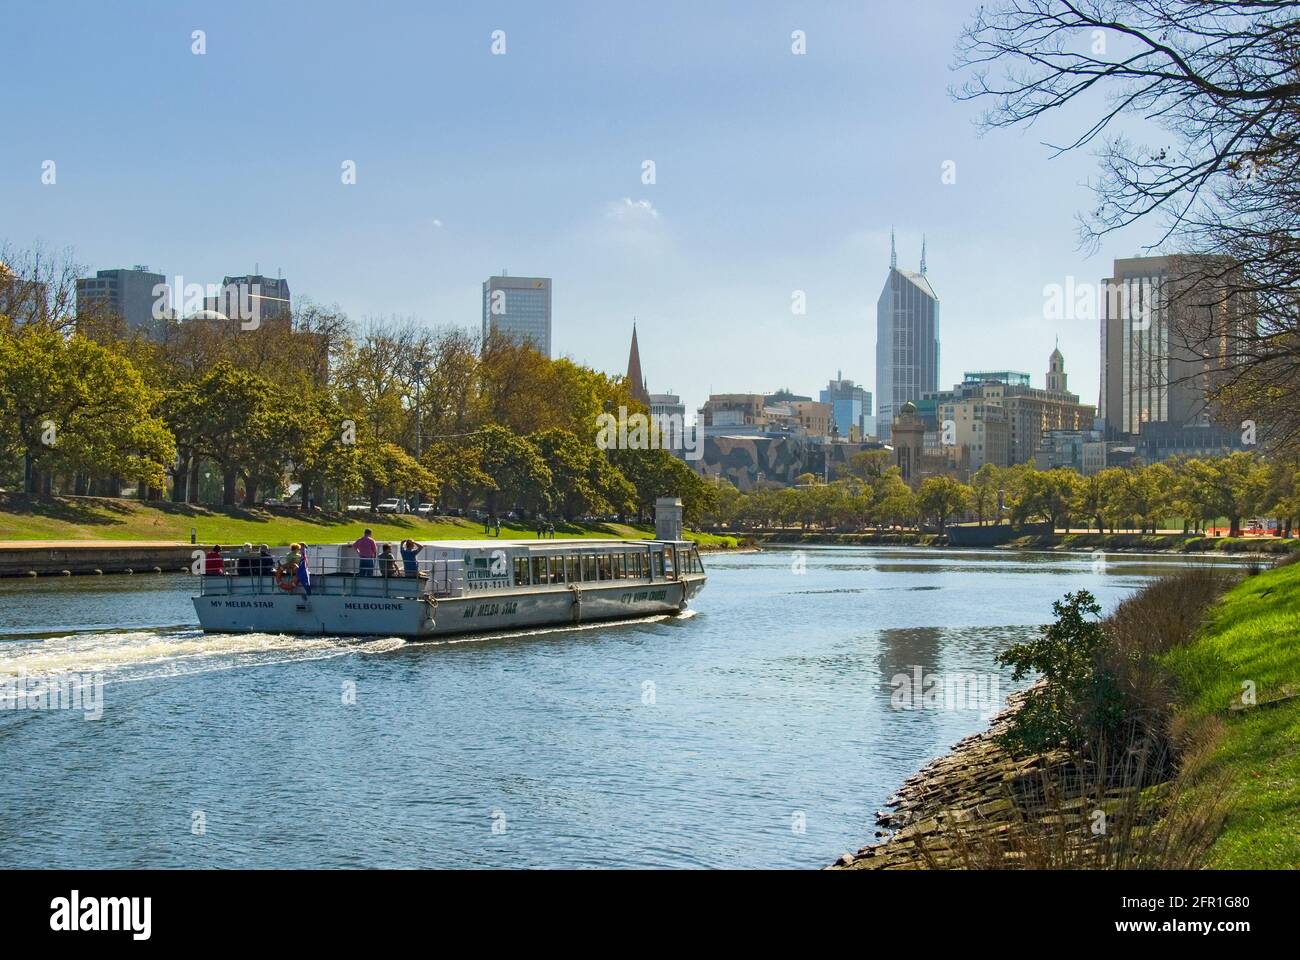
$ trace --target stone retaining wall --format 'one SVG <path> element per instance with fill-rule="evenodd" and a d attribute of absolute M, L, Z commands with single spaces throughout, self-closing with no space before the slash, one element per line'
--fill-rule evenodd
<path fill-rule="evenodd" d="M 49 576 L 91 574 L 165 572 L 190 572 L 192 553 L 197 547 L 189 545 L 123 545 L 105 543 L 92 545 L 10 546 L 0 545 L 0 577 L 27 576 Z"/>

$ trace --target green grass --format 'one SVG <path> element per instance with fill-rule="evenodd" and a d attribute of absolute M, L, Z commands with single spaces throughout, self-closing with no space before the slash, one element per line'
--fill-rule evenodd
<path fill-rule="evenodd" d="M 1171 651 L 1167 661 L 1180 682 L 1183 718 L 1194 722 L 1223 717 L 1223 736 L 1197 773 L 1209 784 L 1225 780 L 1229 785 L 1230 811 L 1226 826 L 1209 853 L 1207 865 L 1214 868 L 1269 869 L 1300 867 L 1300 699 L 1229 714 L 1228 707 L 1241 702 L 1244 681 L 1254 681 L 1257 703 L 1300 692 L 1300 564 L 1290 564 L 1245 580 L 1215 606 L 1209 626 L 1188 646 Z"/>
<path fill-rule="evenodd" d="M 101 498 L 34 498 L 0 495 L 0 541 L 43 540 L 129 540 L 189 542 L 192 527 L 199 543 L 236 544 L 250 542 L 279 546 L 294 542 L 343 542 L 356 539 L 367 526 L 380 541 L 395 541 L 409 537 L 422 541 L 445 539 L 486 539 L 481 522 L 448 517 L 434 523 L 414 517 L 357 518 L 326 514 L 303 516 L 288 510 L 225 508 Z M 556 537 L 618 537 L 635 539 L 653 536 L 653 527 L 621 524 L 556 524 Z M 729 548 L 737 546 L 736 538 L 687 532 L 686 537 L 707 548 Z M 533 527 L 502 525 L 501 538 L 535 539 Z"/>
<path fill-rule="evenodd" d="M 1010 541 L 1010 546 L 1083 550 L 1104 549 L 1117 550 L 1178 551 L 1191 553 L 1206 552 L 1241 552 L 1282 554 L 1300 551 L 1300 539 L 1283 539 L 1264 537 L 1207 537 L 1193 534 L 1073 533 L 1047 536 L 1036 535 L 1017 538 Z"/>

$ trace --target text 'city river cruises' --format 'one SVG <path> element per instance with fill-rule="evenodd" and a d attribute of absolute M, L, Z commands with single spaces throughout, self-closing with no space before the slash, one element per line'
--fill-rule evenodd
<path fill-rule="evenodd" d="M 707 581 L 697 548 L 690 541 L 584 539 L 532 541 L 443 541 L 425 545 L 398 558 L 387 552 L 369 558 L 353 544 L 309 546 L 287 558 L 211 554 L 194 607 L 204 631 L 401 637 L 419 639 L 530 626 L 555 625 L 683 612 Z"/>

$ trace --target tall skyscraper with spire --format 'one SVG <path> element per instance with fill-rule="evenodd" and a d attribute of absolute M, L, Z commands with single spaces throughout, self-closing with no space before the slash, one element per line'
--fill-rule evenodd
<path fill-rule="evenodd" d="M 925 245 L 923 241 L 919 274 L 898 267 L 894 233 L 891 227 L 891 251 L 889 272 L 877 306 L 876 378 L 877 429 L 882 441 L 890 441 L 892 423 L 906 402 L 918 403 L 923 395 L 938 391 L 939 359 L 939 300 L 926 275 Z"/>
<path fill-rule="evenodd" d="M 626 377 L 633 398 L 645 404 L 650 407 L 650 397 L 646 388 L 640 361 L 635 319 L 634 317 L 632 336 Z"/>

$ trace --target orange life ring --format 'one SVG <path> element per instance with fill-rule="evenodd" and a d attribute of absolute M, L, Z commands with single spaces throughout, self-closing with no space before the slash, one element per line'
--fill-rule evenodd
<path fill-rule="evenodd" d="M 289 591 L 295 590 L 296 584 L 296 574 L 285 569 L 282 569 L 276 573 L 275 578 L 276 586 L 282 590 Z"/>

